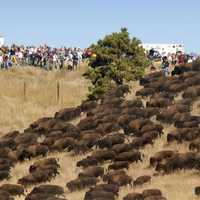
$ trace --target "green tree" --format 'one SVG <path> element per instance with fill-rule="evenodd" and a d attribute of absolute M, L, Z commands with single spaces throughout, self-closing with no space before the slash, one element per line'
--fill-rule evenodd
<path fill-rule="evenodd" d="M 116 32 L 106 36 L 104 39 L 98 41 L 97 44 L 94 44 L 90 47 L 92 51 L 97 56 L 92 56 L 89 61 L 89 69 L 84 75 L 91 80 L 92 85 L 89 89 L 90 91 L 89 98 L 100 98 L 106 91 L 110 89 L 112 85 L 116 85 L 123 84 L 124 81 L 127 82 L 131 80 L 135 80 L 139 78 L 144 75 L 145 68 L 148 64 L 144 51 L 144 49 L 140 46 L 141 42 L 136 37 L 130 38 L 127 28 L 122 28 L 120 32 Z"/>

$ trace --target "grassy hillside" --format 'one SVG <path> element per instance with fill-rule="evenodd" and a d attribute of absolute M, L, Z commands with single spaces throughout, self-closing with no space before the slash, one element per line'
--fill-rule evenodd
<path fill-rule="evenodd" d="M 125 194 L 132 192 L 140 192 L 145 189 L 152 188 L 158 188 L 162 191 L 164 196 L 169 200 L 197 200 L 198 198 L 194 196 L 193 191 L 194 187 L 198 185 L 200 182 L 197 177 L 199 176 L 196 171 L 184 171 L 182 170 L 172 174 L 160 176 L 154 176 L 155 171 L 151 168 L 149 168 L 149 158 L 157 152 L 161 150 L 177 150 L 182 153 L 188 151 L 188 147 L 185 143 L 181 144 L 173 144 L 167 145 L 166 137 L 169 132 L 176 128 L 172 125 L 168 125 L 164 124 L 164 133 L 162 137 L 156 140 L 155 145 L 148 145 L 140 151 L 144 154 L 144 158 L 143 162 L 135 163 L 131 164 L 127 174 L 134 178 L 135 178 L 141 175 L 150 175 L 152 178 L 151 182 L 138 187 L 132 188 L 130 186 L 122 187 L 120 190 L 119 196 L 116 200 L 122 200 Z M 68 200 L 80 200 L 84 198 L 84 195 L 87 190 L 83 190 L 70 193 L 66 188 L 66 181 L 72 180 L 76 178 L 81 169 L 76 167 L 76 162 L 87 156 L 91 154 L 89 153 L 75 156 L 74 157 L 72 153 L 65 152 L 61 153 L 54 153 L 49 155 L 48 157 L 55 157 L 59 158 L 59 162 L 61 167 L 60 171 L 60 175 L 56 176 L 56 178 L 49 183 L 59 185 L 65 188 L 65 195 Z M 7 181 L 3 181 L 2 183 L 17 183 L 18 179 L 28 174 L 28 169 L 30 165 L 37 160 L 37 158 L 16 165 L 16 167 L 12 170 L 11 174 L 11 178 Z M 139 90 L 141 86 L 137 82 L 133 84 L 132 91 L 127 95 L 126 99 L 131 99 L 135 98 L 135 91 Z M 193 106 L 193 110 L 197 115 L 196 109 L 199 104 L 196 102 L 194 103 L 198 105 Z M 18 200 L 24 200 L 23 196 L 16 198 Z M 29 192 L 34 187 L 29 187 L 28 190 Z M 143 99 L 144 103 L 148 100 L 147 99 Z M 108 164 L 107 162 L 104 166 L 106 168 Z M 176 98 L 179 99 L 179 97 Z"/>
<path fill-rule="evenodd" d="M 30 123 L 41 117 L 54 115 L 55 112 L 62 108 L 78 105 L 86 97 L 88 82 L 81 77 L 86 67 L 85 65 L 73 72 L 64 72 L 60 71 L 56 72 L 47 72 L 39 69 L 27 68 L 14 68 L 9 71 L 4 71 L 0 72 L 0 78 L 1 82 L 0 89 L 1 93 L 0 98 L 0 107 L 1 111 L 0 118 L 0 130 L 3 132 L 10 130 L 27 128 Z M 144 158 L 142 162 L 132 163 L 126 173 L 134 179 L 141 175 L 150 175 L 152 178 L 151 182 L 147 183 L 142 186 L 136 187 L 125 186 L 120 189 L 118 200 L 122 200 L 127 193 L 134 192 L 140 192 L 145 189 L 152 188 L 158 188 L 162 191 L 164 196 L 169 200 L 197 200 L 198 198 L 194 196 L 194 188 L 200 184 L 198 172 L 193 170 L 179 170 L 171 174 L 159 175 L 155 175 L 156 171 L 152 168 L 149 167 L 149 158 L 159 151 L 164 150 L 176 150 L 182 153 L 188 152 L 188 143 L 177 143 L 167 144 L 167 133 L 176 129 L 173 125 L 162 123 L 164 129 L 164 133 L 160 138 L 156 139 L 154 145 L 147 145 L 141 149 L 142 154 L 144 154 Z M 65 190 L 65 197 L 69 200 L 80 200 L 84 198 L 86 190 L 77 191 L 72 193 L 67 190 L 66 183 L 76 178 L 81 171 L 81 169 L 75 166 L 77 162 L 91 154 L 91 152 L 84 154 L 74 156 L 72 152 L 63 152 L 59 153 L 49 153 L 47 157 L 54 157 L 59 158 L 60 170 L 60 174 L 47 184 L 54 184 L 62 186 Z M 28 169 L 36 160 L 41 159 L 41 157 L 18 163 L 11 170 L 11 179 L 2 181 L 1 184 L 6 183 L 16 184 L 19 179 L 28 174 Z M 135 97 L 135 92 L 142 88 L 137 81 L 130 84 L 132 87 L 131 92 L 126 97 L 127 100 L 133 100 Z M 194 115 L 199 115 L 199 99 L 197 99 L 193 105 L 191 113 Z M 61 89 L 60 99 L 57 103 L 56 94 L 57 81 L 59 81 Z M 26 98 L 24 99 L 24 93 L 23 86 L 25 81 L 26 83 Z M 182 99 L 181 92 L 175 99 L 175 101 Z M 149 99 L 149 98 L 142 98 L 144 106 Z M 24 196 L 14 198 L 17 200 L 25 200 Z M 109 163 L 109 161 L 102 166 L 106 169 Z M 34 186 L 27 188 L 27 192 L 30 192 Z M 75 124 L 81 119 L 79 118 L 72 122 Z M 154 117 L 150 119 L 154 122 L 157 122 Z"/>
<path fill-rule="evenodd" d="M 38 68 L 24 67 L 23 68 L 19 67 L 13 68 L 7 71 L 0 71 L 0 132 L 4 133 L 8 131 L 16 129 L 21 130 L 28 126 L 32 121 L 36 120 L 41 117 L 47 116 L 51 116 L 57 111 L 63 108 L 78 105 L 82 100 L 86 98 L 88 83 L 81 75 L 85 71 L 86 65 L 83 65 L 76 71 L 69 72 L 65 71 L 52 71 L 48 72 L 44 70 Z M 57 99 L 57 84 L 58 80 L 60 84 L 60 99 L 58 103 Z M 26 86 L 25 97 L 24 99 L 24 82 Z"/>

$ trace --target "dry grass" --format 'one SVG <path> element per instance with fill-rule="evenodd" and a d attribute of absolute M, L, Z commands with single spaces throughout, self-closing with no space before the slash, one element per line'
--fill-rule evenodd
<path fill-rule="evenodd" d="M 82 64 L 77 71 L 68 72 L 66 71 L 52 71 L 48 72 L 37 68 L 25 67 L 13 68 L 7 71 L 0 71 L 0 111 L 1 109 L 0 118 L 0 132 L 3 134 L 12 130 L 22 130 L 30 125 L 29 124 L 41 117 L 52 116 L 59 110 L 63 108 L 79 105 L 86 97 L 88 89 L 88 83 L 82 76 L 88 65 Z M 48 157 L 53 157 L 60 158 L 60 164 L 61 166 L 60 175 L 55 178 L 50 184 L 57 184 L 65 187 L 67 181 L 74 179 L 77 175 L 79 169 L 75 167 L 77 160 L 81 159 L 81 156 L 75 157 L 71 156 L 67 153 L 49 155 Z M 28 168 L 36 159 L 17 164 L 11 172 L 11 179 L 8 181 L 2 181 L 2 183 L 11 183 L 16 184 L 18 179 L 28 174 Z M 58 80 L 60 85 L 60 98 L 58 103 L 57 99 L 57 84 Z M 71 193 L 72 199 L 80 200 L 80 197 Z M 15 198 L 18 200 L 24 200 L 23 196 Z M 25 99 L 24 96 L 24 82 L 26 85 Z M 85 195 L 82 191 L 80 195 Z M 77 119 L 73 122 L 76 123 Z M 27 190 L 30 191 L 31 187 Z"/>
<path fill-rule="evenodd" d="M 5 132 L 16 129 L 21 130 L 25 128 L 32 122 L 37 119 L 41 117 L 47 116 L 51 116 L 57 111 L 63 108 L 78 105 L 82 100 L 86 98 L 88 83 L 81 75 L 85 70 L 86 65 L 82 65 L 77 71 L 70 72 L 64 71 L 60 71 L 48 72 L 37 68 L 23 67 L 13 68 L 8 71 L 0 71 L 0 76 L 0 132 Z M 60 84 L 60 100 L 61 101 L 57 102 L 57 80 Z M 26 85 L 26 95 L 24 100 L 24 82 Z"/>
<path fill-rule="evenodd" d="M 0 130 L 3 131 L 11 129 L 22 129 L 28 126 L 33 121 L 44 116 L 52 116 L 55 112 L 64 107 L 77 105 L 86 97 L 88 83 L 80 76 L 86 67 L 84 65 L 81 69 L 75 72 L 47 72 L 36 69 L 14 69 L 0 73 L 0 89 L 1 93 L 0 98 L 0 107 L 1 111 L 0 118 Z M 197 200 L 193 193 L 194 187 L 200 184 L 199 174 L 194 171 L 181 171 L 168 175 L 164 175 L 154 176 L 155 170 L 149 167 L 149 158 L 158 151 L 166 149 L 179 150 L 177 151 L 183 152 L 188 151 L 188 143 L 176 144 L 176 143 L 168 145 L 166 138 L 168 132 L 174 129 L 174 127 L 164 124 L 164 135 L 160 138 L 156 140 L 153 146 L 149 145 L 140 151 L 145 155 L 144 161 L 131 165 L 127 173 L 134 179 L 141 175 L 152 175 L 152 181 L 141 187 L 132 188 L 128 187 L 123 187 L 121 188 L 118 200 L 122 200 L 127 193 L 134 192 L 140 192 L 144 189 L 151 188 L 158 188 L 162 190 L 164 196 L 169 200 Z M 61 166 L 60 173 L 50 184 L 56 184 L 64 187 L 66 191 L 65 195 L 68 200 L 79 200 L 83 199 L 86 190 L 70 193 L 65 187 L 67 182 L 77 177 L 77 176 L 80 171 L 76 166 L 77 161 L 88 155 L 73 156 L 72 153 L 64 152 L 49 155 L 48 157 L 57 157 Z M 3 183 L 17 183 L 18 179 L 28 174 L 28 167 L 37 159 L 33 159 L 16 165 L 16 166 L 11 173 L 11 180 L 1 182 Z M 131 93 L 127 95 L 127 99 L 131 99 L 135 98 L 135 92 L 141 88 L 138 83 L 131 83 L 132 87 Z M 61 84 L 61 100 L 59 104 L 56 101 L 56 81 L 59 80 Z M 27 98 L 24 102 L 23 95 L 23 84 L 24 80 L 27 84 Z M 197 100 L 193 107 L 193 114 L 200 114 L 199 109 L 199 103 Z M 16 200 L 24 200 L 24 197 L 16 197 Z M 175 99 L 178 100 L 181 98 L 181 94 Z M 74 122 L 75 123 L 79 122 L 77 118 Z M 144 103 L 147 101 L 143 98 Z M 109 164 L 106 162 L 105 167 Z M 30 191 L 31 187 L 27 190 Z"/>

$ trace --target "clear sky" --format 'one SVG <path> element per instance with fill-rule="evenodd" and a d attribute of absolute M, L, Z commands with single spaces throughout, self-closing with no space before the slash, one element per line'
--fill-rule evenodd
<path fill-rule="evenodd" d="M 37 45 L 46 43 L 52 46 L 75 46 L 86 47 L 95 42 L 106 34 L 120 30 L 121 27 L 127 27 L 131 35 L 139 38 L 142 42 L 149 43 L 158 43 L 179 42 L 184 43 L 188 52 L 194 51 L 200 54 L 200 0 L 115 0 L 9 0 L 0 0 L 0 33 L 4 35 L 7 44 L 15 43 L 20 44 L 30 44 Z"/>

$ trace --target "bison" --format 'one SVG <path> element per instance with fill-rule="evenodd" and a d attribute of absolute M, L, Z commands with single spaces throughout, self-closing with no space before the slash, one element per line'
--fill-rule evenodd
<path fill-rule="evenodd" d="M 143 185 L 143 184 L 148 182 L 151 181 L 151 176 L 145 175 L 141 176 L 139 176 L 133 183 L 133 185 L 136 185 L 134 186 L 139 185 Z"/>
<path fill-rule="evenodd" d="M 35 194 L 41 193 L 45 194 L 56 195 L 62 195 L 64 194 L 64 190 L 61 186 L 53 185 L 39 185 L 41 186 L 34 187 L 32 191 L 31 190 L 30 195 Z"/>
<path fill-rule="evenodd" d="M 101 190 L 113 193 L 114 195 L 118 196 L 119 188 L 119 187 L 113 184 L 99 184 L 101 185 L 97 185 L 93 188 L 91 188 L 91 191 L 94 191 Z"/>
<path fill-rule="evenodd" d="M 76 166 L 79 167 L 85 167 L 83 168 L 87 167 L 97 165 L 99 161 L 95 158 L 91 156 L 88 156 L 88 157 L 77 162 Z"/>
<path fill-rule="evenodd" d="M 81 178 L 82 177 L 97 177 L 101 176 L 102 177 L 104 173 L 104 168 L 97 166 L 92 166 L 87 168 L 82 172 L 78 174 L 80 175 L 77 175 Z"/>
<path fill-rule="evenodd" d="M 97 146 L 99 146 L 99 148 L 111 148 L 112 146 L 116 144 L 120 144 L 124 142 L 125 138 L 124 139 L 124 135 L 120 134 L 113 134 L 108 136 L 107 136 L 97 142 Z"/>
<path fill-rule="evenodd" d="M 122 175 L 118 174 L 120 175 L 111 176 L 109 180 L 108 179 L 108 183 L 116 185 L 120 187 L 120 186 L 131 185 L 132 187 L 132 181 L 133 181 L 131 177 L 127 175 Z"/>
<path fill-rule="evenodd" d="M 115 159 L 116 155 L 114 151 L 106 150 L 96 150 L 95 152 L 94 150 L 91 156 L 94 158 L 95 158 L 100 162 L 107 160 L 111 160 Z"/>
<path fill-rule="evenodd" d="M 143 190 L 142 194 L 144 198 L 151 196 L 162 196 L 162 192 L 158 189 L 145 189 L 147 190 Z"/>
<path fill-rule="evenodd" d="M 85 200 L 89 200 L 101 198 L 104 199 L 114 200 L 115 198 L 114 194 L 111 192 L 106 191 L 102 190 L 99 190 L 95 191 L 90 191 L 86 192 L 84 199 Z"/>
<path fill-rule="evenodd" d="M 114 170 L 125 169 L 123 168 L 128 169 L 129 167 L 129 162 L 125 161 L 119 161 L 115 162 L 112 164 L 108 166 L 108 170 Z"/>
<path fill-rule="evenodd" d="M 81 177 L 83 178 L 79 178 L 71 181 L 66 184 L 67 188 L 72 192 L 73 191 L 79 190 L 92 186 L 96 185 L 98 181 L 98 179 L 94 177 Z"/>
<path fill-rule="evenodd" d="M 130 193 L 126 195 L 123 199 L 124 200 L 144 200 L 144 198 L 142 194 L 141 193 L 137 193 L 133 192 L 134 193 Z"/>
<path fill-rule="evenodd" d="M 116 156 L 115 160 L 118 161 L 122 161 L 135 162 L 142 161 L 142 156 L 140 152 L 136 150 L 132 150 L 128 152 L 126 152 L 120 153 L 120 154 Z"/>
<path fill-rule="evenodd" d="M 132 146 L 131 144 L 121 143 L 123 144 L 117 144 L 113 146 L 112 146 L 111 150 L 115 152 L 116 154 L 120 154 L 120 153 L 129 151 L 134 148 Z"/>
<path fill-rule="evenodd" d="M 24 195 L 24 190 L 23 186 L 14 184 L 2 184 L 4 185 L 0 186 L 0 191 L 4 191 L 9 193 L 9 194 L 13 196 L 18 195 Z"/>

